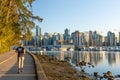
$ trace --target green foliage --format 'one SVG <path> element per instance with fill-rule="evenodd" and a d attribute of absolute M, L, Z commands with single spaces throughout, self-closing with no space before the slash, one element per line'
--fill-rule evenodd
<path fill-rule="evenodd" d="M 37 16 L 34 16 L 32 12 L 32 5 L 33 1 L 36 1 L 34 0 L 0 0 L 0 50 L 1 52 L 9 50 L 9 47 L 14 44 L 15 44 L 20 40 L 20 36 L 24 33 L 25 39 L 29 40 L 31 37 L 31 29 L 34 28 L 35 25 L 34 20 L 38 20 L 40 23 L 42 20 L 43 19 Z"/>

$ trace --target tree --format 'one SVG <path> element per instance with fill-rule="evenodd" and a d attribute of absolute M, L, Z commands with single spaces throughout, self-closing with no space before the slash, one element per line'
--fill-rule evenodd
<path fill-rule="evenodd" d="M 34 28 L 35 25 L 34 20 L 38 20 L 40 23 L 42 20 L 43 19 L 38 16 L 34 16 L 32 12 L 32 5 L 33 1 L 36 1 L 34 0 L 0 0 L 0 50 L 4 49 L 2 48 L 9 50 L 6 48 L 8 48 L 12 45 L 17 43 L 15 42 L 18 42 L 20 38 L 20 35 L 24 34 L 28 40 L 29 39 L 31 38 L 31 29 Z"/>

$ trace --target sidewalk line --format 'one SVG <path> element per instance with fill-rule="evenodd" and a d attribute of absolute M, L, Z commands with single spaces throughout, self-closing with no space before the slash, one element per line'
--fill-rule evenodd
<path fill-rule="evenodd" d="M 1 62 L 0 61 L 0 65 L 4 63 L 14 57 L 16 54 L 14 54 L 14 55 L 5 60 Z"/>

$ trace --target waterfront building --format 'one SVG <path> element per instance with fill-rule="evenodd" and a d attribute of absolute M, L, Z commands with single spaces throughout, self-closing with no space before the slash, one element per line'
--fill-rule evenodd
<path fill-rule="evenodd" d="M 36 46 L 36 36 L 33 36 L 33 42 L 34 40 L 33 45 Z"/>
<path fill-rule="evenodd" d="M 44 46 L 51 45 L 52 41 L 52 37 L 51 34 L 46 32 L 45 34 L 44 32 L 44 36 L 43 41 Z"/>
<path fill-rule="evenodd" d="M 90 32 L 85 32 L 84 35 L 84 43 L 83 41 L 84 45 L 85 46 L 89 46 L 87 47 L 94 46 L 101 45 L 102 39 L 101 35 L 100 35 L 95 31 L 96 32 L 88 31 Z"/>
<path fill-rule="evenodd" d="M 89 39 L 88 46 L 93 46 L 92 43 L 93 42 L 92 39 L 92 31 L 89 31 Z"/>
<path fill-rule="evenodd" d="M 81 33 L 81 37 L 82 43 L 81 41 L 82 45 L 80 46 L 85 47 L 87 46 L 87 41 L 85 41 L 89 39 L 86 37 L 88 37 L 87 33 Z"/>
<path fill-rule="evenodd" d="M 52 42 L 53 44 L 51 45 L 57 45 L 58 43 L 59 37 L 58 33 L 55 32 L 52 37 Z"/>
<path fill-rule="evenodd" d="M 94 47 L 100 46 L 98 47 L 102 46 L 102 36 L 101 35 L 96 32 L 98 31 L 94 31 L 92 35 L 92 46 L 96 46 Z"/>
<path fill-rule="evenodd" d="M 87 47 L 93 46 L 93 35 L 92 31 L 88 31 L 90 32 L 85 32 L 84 35 L 84 42 L 85 46 L 89 46 Z"/>
<path fill-rule="evenodd" d="M 86 45 L 86 41 L 84 33 L 77 31 L 75 31 L 72 35 L 74 46 L 75 44 L 76 49 L 83 49 Z M 73 35 L 74 35 L 74 36 L 73 37 Z"/>
<path fill-rule="evenodd" d="M 108 38 L 109 37 L 105 36 L 104 45 L 107 46 L 108 44 Z"/>
<path fill-rule="evenodd" d="M 98 37 L 97 46 L 102 46 L 102 36 L 98 34 Z"/>
<path fill-rule="evenodd" d="M 116 46 L 116 42 L 117 40 L 114 32 L 112 35 L 112 39 L 113 43 L 112 41 L 113 46 Z"/>
<path fill-rule="evenodd" d="M 35 38 L 36 42 L 36 46 L 40 46 L 40 41 L 41 29 L 39 26 L 36 26 L 36 40 Z"/>
<path fill-rule="evenodd" d="M 74 46 L 75 44 L 75 33 L 74 31 L 71 35 L 71 40 L 74 42 L 72 42 Z"/>
<path fill-rule="evenodd" d="M 108 46 L 115 46 L 115 33 L 113 33 L 109 31 L 108 30 L 107 37 L 108 40 L 106 41 L 108 42 Z"/>
<path fill-rule="evenodd" d="M 59 45 L 63 45 L 64 44 L 64 40 L 63 35 L 62 33 L 58 33 L 58 38 L 59 36 L 58 43 Z"/>
<path fill-rule="evenodd" d="M 79 46 L 79 44 L 80 32 L 79 31 L 75 31 L 74 38 L 74 44 L 75 46 Z"/>
<path fill-rule="evenodd" d="M 107 45 L 110 46 L 110 37 L 112 33 L 109 31 L 108 30 L 107 37 L 107 43 L 108 41 Z"/>
<path fill-rule="evenodd" d="M 73 39 L 74 45 L 80 48 L 83 48 L 89 46 L 89 47 L 92 46 L 96 47 L 100 46 L 98 47 L 102 46 L 102 41 L 103 43 L 102 38 L 103 38 L 99 33 L 98 35 L 97 31 L 94 31 L 92 34 L 92 31 L 81 33 L 83 32 L 76 31 L 75 32 L 71 34 L 71 38 Z"/>
<path fill-rule="evenodd" d="M 115 42 L 114 46 L 118 46 L 117 45 L 118 40 L 116 36 L 115 38 Z"/>
<path fill-rule="evenodd" d="M 104 44 L 105 42 L 105 37 L 103 36 L 101 36 L 101 40 L 102 44 L 100 45 L 105 46 Z"/>
<path fill-rule="evenodd" d="M 33 37 L 32 36 L 31 40 L 26 40 L 27 43 L 24 45 L 29 46 L 27 45 L 32 46 L 33 46 L 35 41 L 35 38 Z"/>
<path fill-rule="evenodd" d="M 40 36 L 40 46 L 44 45 L 43 44 L 43 40 L 44 38 L 42 34 Z"/>
<path fill-rule="evenodd" d="M 38 26 L 36 26 L 36 36 L 42 35 L 41 34 L 41 28 Z"/>
<path fill-rule="evenodd" d="M 92 37 L 92 46 L 95 46 L 95 39 L 96 35 L 95 34 L 97 33 L 93 32 Z"/>
<path fill-rule="evenodd" d="M 97 36 L 98 38 L 97 33 L 95 30 L 92 35 L 92 46 L 97 46 Z"/>
<path fill-rule="evenodd" d="M 119 33 L 119 47 L 120 45 L 120 31 Z"/>
<path fill-rule="evenodd" d="M 79 47 L 83 47 L 83 33 L 79 32 L 78 41 L 78 45 Z"/>
<path fill-rule="evenodd" d="M 66 28 L 63 36 L 64 36 L 64 40 L 65 44 L 69 44 L 70 38 L 70 30 Z"/>
<path fill-rule="evenodd" d="M 110 46 L 115 46 L 116 41 L 115 40 L 115 33 L 112 33 L 110 40 Z"/>
<path fill-rule="evenodd" d="M 89 46 L 90 42 L 89 44 L 90 40 L 89 37 L 90 39 L 90 35 L 89 32 L 84 32 L 84 44 L 85 46 Z"/>

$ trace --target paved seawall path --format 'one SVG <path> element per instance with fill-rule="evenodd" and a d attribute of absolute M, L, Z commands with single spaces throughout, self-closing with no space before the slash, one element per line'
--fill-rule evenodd
<path fill-rule="evenodd" d="M 25 59 L 23 73 L 22 71 L 19 75 L 17 72 L 17 54 L 13 51 L 3 54 L 0 54 L 0 80 L 37 80 L 36 76 L 35 67 L 34 61 L 32 57 L 28 54 L 25 54 Z"/>

